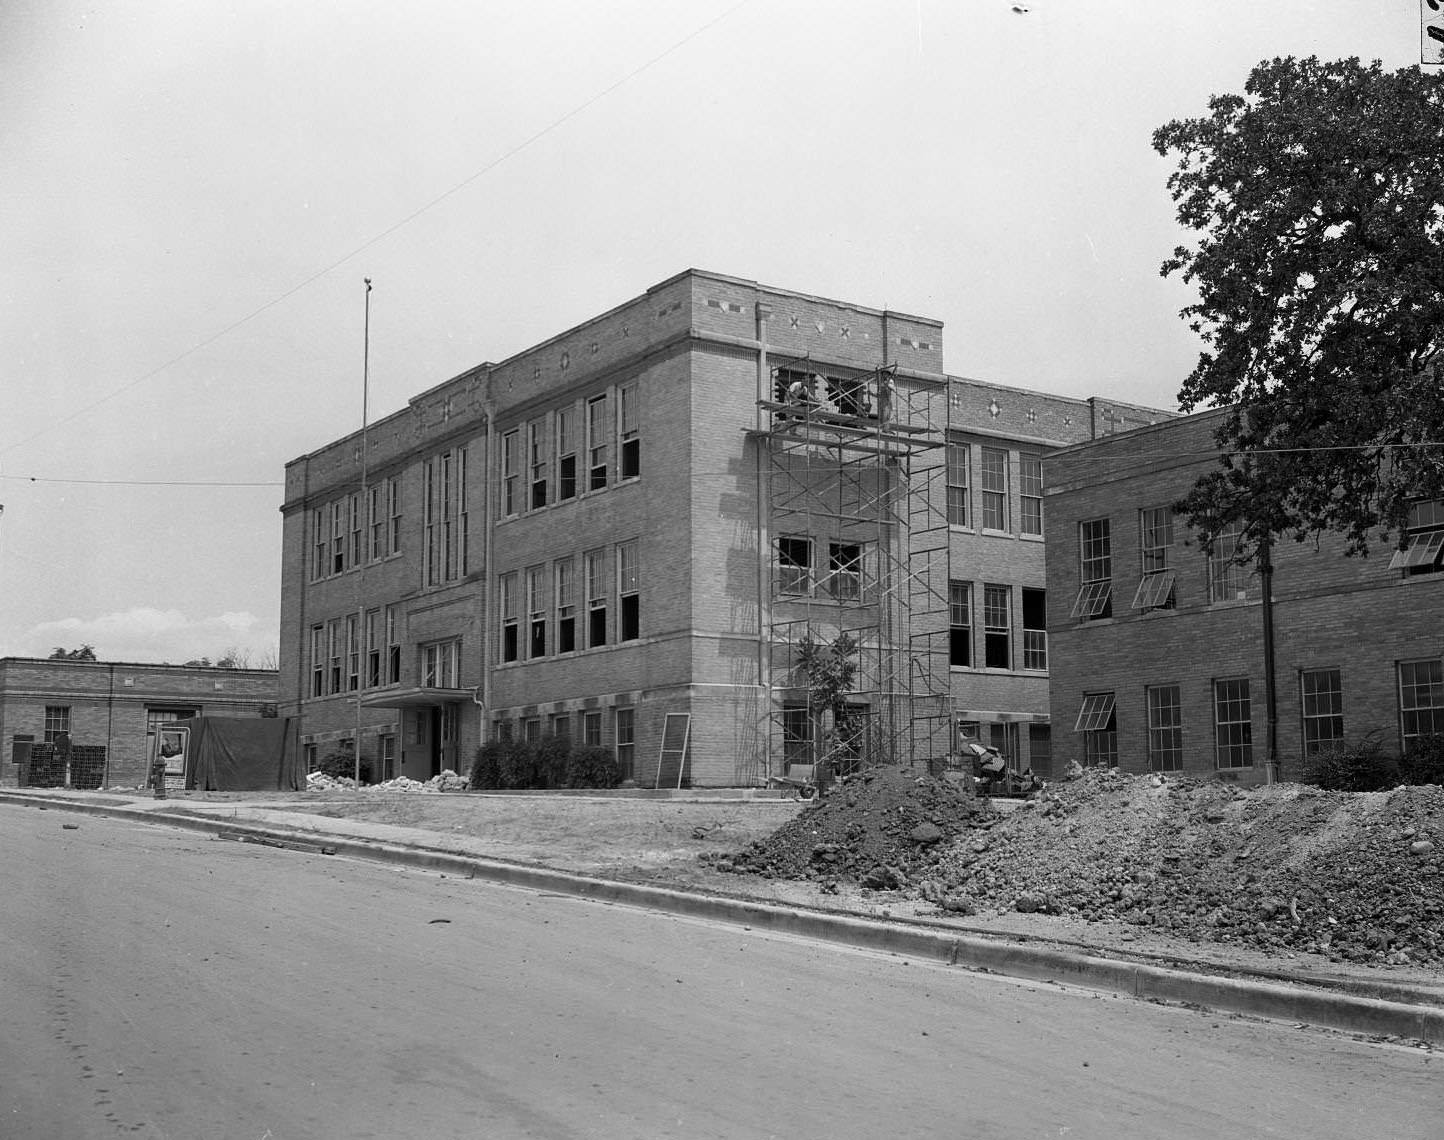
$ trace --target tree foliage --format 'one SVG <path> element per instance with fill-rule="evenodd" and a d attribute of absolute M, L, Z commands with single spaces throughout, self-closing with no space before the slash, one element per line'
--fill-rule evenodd
<path fill-rule="evenodd" d="M 55 647 L 49 658 L 53 660 L 70 660 L 95 662 L 97 659 L 94 647 L 85 643 L 81 647 L 67 650 L 63 647 Z"/>
<path fill-rule="evenodd" d="M 1181 313 L 1206 345 L 1178 397 L 1185 412 L 1204 405 L 1228 408 L 1215 435 L 1224 459 L 1178 505 L 1209 547 L 1221 528 L 1240 523 L 1247 552 L 1284 533 L 1300 540 L 1331 530 L 1346 535 L 1351 553 L 1366 553 L 1371 536 L 1401 531 L 1411 500 L 1444 496 L 1444 202 L 1444 77 L 1409 68 L 1390 73 L 1352 59 L 1330 62 L 1289 57 L 1263 62 L 1251 72 L 1244 93 L 1213 96 L 1207 116 L 1173 121 L 1155 131 L 1152 144 L 1162 156 L 1178 155 L 1168 183 L 1180 223 L 1197 234 L 1161 267 L 1195 287 L 1198 299 Z"/>

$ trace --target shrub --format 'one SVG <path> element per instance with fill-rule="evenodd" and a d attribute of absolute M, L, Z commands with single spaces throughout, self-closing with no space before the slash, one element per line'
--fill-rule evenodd
<path fill-rule="evenodd" d="M 469 784 L 472 789 L 501 788 L 501 758 L 508 746 L 508 742 L 492 740 L 482 744 L 477 750 L 469 775 Z"/>
<path fill-rule="evenodd" d="M 509 789 L 533 788 L 538 786 L 537 779 L 536 748 L 526 741 L 508 741 L 500 759 L 499 787 Z"/>
<path fill-rule="evenodd" d="M 1394 788 L 1401 783 L 1402 775 L 1399 760 L 1384 752 L 1381 739 L 1371 736 L 1356 743 L 1340 745 L 1300 761 L 1299 781 L 1314 785 L 1326 790 L 1356 792 L 1367 792 Z"/>
<path fill-rule="evenodd" d="M 1433 784 L 1444 785 L 1444 735 L 1433 735 L 1415 742 L 1400 762 L 1404 782 L 1412 785 Z"/>
<path fill-rule="evenodd" d="M 347 739 L 337 741 L 331 750 L 318 760 L 317 770 L 326 775 L 337 778 L 355 778 L 356 772 L 354 741 Z M 360 765 L 361 783 L 371 783 L 371 763 L 363 756 Z"/>
<path fill-rule="evenodd" d="M 615 755 L 611 750 L 598 746 L 583 746 L 570 749 L 566 770 L 566 786 L 574 788 L 613 788 L 621 783 L 621 771 Z"/>
<path fill-rule="evenodd" d="M 568 786 L 568 774 L 569 760 L 572 750 L 570 739 L 565 736 L 549 735 L 542 738 L 534 747 L 535 761 L 534 786 L 541 788 L 560 788 Z"/>

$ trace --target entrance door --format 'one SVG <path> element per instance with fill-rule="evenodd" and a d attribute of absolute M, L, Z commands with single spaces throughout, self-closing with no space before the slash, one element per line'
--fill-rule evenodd
<path fill-rule="evenodd" d="M 457 771 L 458 734 L 459 724 L 459 706 L 452 702 L 430 708 L 428 749 L 430 761 L 430 776 L 437 776 L 444 770 Z"/>

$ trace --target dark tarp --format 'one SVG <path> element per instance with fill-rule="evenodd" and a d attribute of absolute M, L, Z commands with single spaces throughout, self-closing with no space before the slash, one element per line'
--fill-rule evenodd
<path fill-rule="evenodd" d="M 288 718 L 250 718 L 198 717 L 177 721 L 174 726 L 190 728 L 185 783 L 187 789 L 208 790 L 301 790 L 305 784 L 296 749 L 291 744 L 292 721 Z"/>

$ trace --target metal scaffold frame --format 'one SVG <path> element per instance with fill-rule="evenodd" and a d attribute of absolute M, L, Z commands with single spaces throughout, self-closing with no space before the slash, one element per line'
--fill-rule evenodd
<path fill-rule="evenodd" d="M 866 371 L 819 365 L 808 356 L 768 362 L 770 389 L 759 402 L 757 438 L 767 458 L 761 487 L 771 568 L 760 580 L 769 669 L 769 767 L 781 773 L 784 760 L 805 748 L 816 760 L 826 752 L 841 771 L 863 764 L 940 764 L 950 745 L 948 666 L 949 574 L 945 433 L 947 418 L 945 384 L 904 375 L 893 364 Z M 799 744 L 787 712 L 806 700 L 807 683 L 798 670 L 798 644 L 805 638 L 828 643 L 844 632 L 857 642 L 856 675 L 846 699 L 850 715 L 820 747 L 810 739 Z"/>

